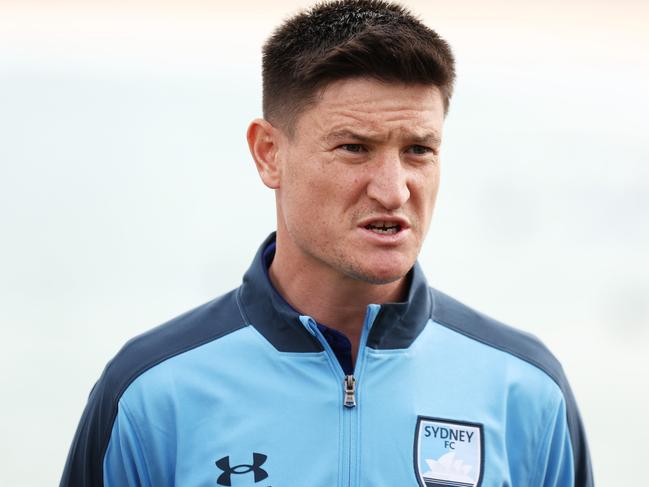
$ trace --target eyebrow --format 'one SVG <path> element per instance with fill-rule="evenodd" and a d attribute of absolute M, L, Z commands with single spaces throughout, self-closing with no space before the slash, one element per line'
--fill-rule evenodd
<path fill-rule="evenodd" d="M 380 140 L 379 138 L 366 135 L 351 131 L 351 130 L 344 129 L 342 130 L 335 131 L 327 135 L 326 139 L 332 141 L 348 140 L 350 139 L 359 141 L 365 143 L 369 143 L 376 142 Z"/>
<path fill-rule="evenodd" d="M 343 129 L 328 134 L 326 138 L 328 141 L 353 140 L 363 143 L 374 143 L 379 142 L 383 139 L 380 137 L 376 137 L 355 132 L 347 129 Z M 441 144 L 441 138 L 437 132 L 431 131 L 417 134 L 415 133 L 406 134 L 404 138 L 413 144 L 431 145 L 435 146 Z"/>
<path fill-rule="evenodd" d="M 422 134 L 412 134 L 408 139 L 412 141 L 414 144 L 418 144 L 429 145 L 437 146 L 441 144 L 441 136 L 436 132 L 432 131 L 430 132 L 426 132 Z"/>

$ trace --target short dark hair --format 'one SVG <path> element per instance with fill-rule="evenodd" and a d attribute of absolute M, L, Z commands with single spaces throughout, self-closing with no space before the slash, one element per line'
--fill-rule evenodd
<path fill-rule="evenodd" d="M 443 94 L 445 113 L 451 98 L 455 76 L 454 58 L 448 43 L 401 5 L 381 0 L 335 0 L 321 3 L 290 18 L 277 28 L 264 45 L 262 66 L 263 84 L 263 116 L 273 124 L 280 124 L 291 129 L 297 117 L 305 107 L 312 103 L 320 90 L 333 81 L 356 77 L 370 77 L 387 82 L 399 82 L 409 84 L 429 84 L 437 86 Z"/>

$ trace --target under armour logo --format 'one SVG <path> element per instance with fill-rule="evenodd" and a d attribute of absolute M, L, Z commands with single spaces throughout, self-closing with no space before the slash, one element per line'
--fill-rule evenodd
<path fill-rule="evenodd" d="M 229 456 L 226 456 L 220 459 L 215 462 L 216 466 L 224 472 L 217 478 L 217 484 L 225 486 L 231 486 L 231 474 L 245 474 L 253 471 L 254 481 L 256 483 L 267 478 L 269 474 L 261 467 L 265 462 L 268 456 L 258 453 L 253 453 L 253 462 L 251 465 L 247 464 L 242 464 L 231 467 Z"/>

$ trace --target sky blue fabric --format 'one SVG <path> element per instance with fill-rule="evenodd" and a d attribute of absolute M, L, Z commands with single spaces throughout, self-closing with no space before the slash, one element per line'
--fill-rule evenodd
<path fill-rule="evenodd" d="M 345 407 L 345 372 L 317 322 L 282 305 L 269 286 L 263 253 L 272 237 L 261 247 L 240 288 L 129 342 L 110 364 L 94 388 L 71 449 L 61 485 L 150 486 L 273 486 L 345 487 L 354 486 L 411 487 L 449 486 L 592 486 L 591 462 L 575 402 L 559 363 L 535 338 L 499 324 L 427 286 L 418 266 L 412 271 L 408 302 L 368 306 L 355 370 L 354 407 Z M 455 440 L 455 450 L 442 435 Z"/>
<path fill-rule="evenodd" d="M 254 451 L 269 456 L 264 467 L 273 485 L 344 486 L 416 486 L 413 453 L 414 432 L 418 415 L 483 423 L 485 463 L 482 486 L 570 486 L 574 475 L 571 445 L 565 417 L 565 405 L 559 386 L 538 368 L 511 355 L 472 340 L 431 321 L 410 348 L 403 350 L 362 349 L 355 374 L 358 382 L 356 409 L 342 407 L 342 384 L 344 373 L 330 348 L 318 353 L 277 353 L 253 327 L 245 327 L 225 337 L 168 360 L 142 374 L 123 394 L 103 467 L 106 486 L 145 485 L 157 486 L 214 485 L 219 472 L 213 462 L 228 455 L 234 464 L 249 464 Z M 244 475 L 236 485 L 254 485 Z"/>

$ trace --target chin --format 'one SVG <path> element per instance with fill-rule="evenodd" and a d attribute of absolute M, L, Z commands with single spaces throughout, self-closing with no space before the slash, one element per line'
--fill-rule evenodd
<path fill-rule="evenodd" d="M 412 267 L 412 265 L 394 265 L 397 263 L 390 263 L 393 265 L 371 266 L 373 267 L 364 266 L 360 269 L 355 269 L 350 272 L 351 276 L 359 280 L 373 284 L 379 285 L 392 283 L 404 277 Z"/>
<path fill-rule="evenodd" d="M 412 252 L 397 251 L 391 250 L 386 252 L 385 250 L 377 252 L 373 249 L 357 249 L 353 252 L 349 252 L 344 249 L 335 249 L 339 251 L 325 256 L 319 260 L 326 263 L 338 272 L 356 280 L 378 285 L 393 283 L 403 278 L 412 268 L 416 259 L 416 254 Z"/>

